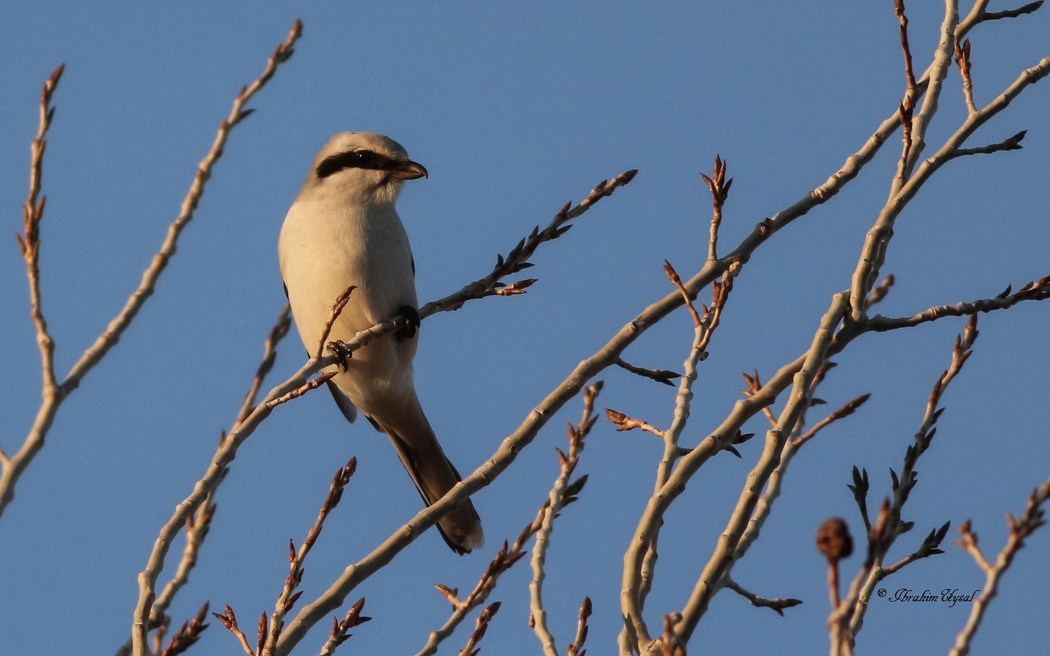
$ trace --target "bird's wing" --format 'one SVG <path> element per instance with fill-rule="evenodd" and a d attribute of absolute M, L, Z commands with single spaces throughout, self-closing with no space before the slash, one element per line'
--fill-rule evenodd
<path fill-rule="evenodd" d="M 337 405 L 344 416 L 350 423 L 354 423 L 357 417 L 357 409 L 350 400 L 338 387 L 332 380 L 328 380 L 327 385 Z"/>

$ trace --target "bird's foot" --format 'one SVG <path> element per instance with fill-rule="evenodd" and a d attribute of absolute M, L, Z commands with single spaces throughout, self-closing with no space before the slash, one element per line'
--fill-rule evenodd
<path fill-rule="evenodd" d="M 348 369 L 350 360 L 352 356 L 352 352 L 343 341 L 337 340 L 332 340 L 327 345 L 327 349 L 338 358 L 337 364 L 341 372 L 346 373 Z"/>
<path fill-rule="evenodd" d="M 415 335 L 421 323 L 421 320 L 418 311 L 415 307 L 409 305 L 405 305 L 400 307 L 398 311 L 399 315 L 405 319 L 406 323 L 398 330 L 396 334 L 399 339 L 412 339 Z"/>

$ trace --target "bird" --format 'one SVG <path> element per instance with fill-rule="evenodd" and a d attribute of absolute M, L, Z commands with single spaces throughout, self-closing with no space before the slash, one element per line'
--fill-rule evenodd
<path fill-rule="evenodd" d="M 326 383 L 342 414 L 352 423 L 360 411 L 376 430 L 386 434 L 426 505 L 430 507 L 462 479 L 444 453 L 420 405 L 414 385 L 412 362 L 417 348 L 419 319 L 415 282 L 415 267 L 409 240 L 395 206 L 404 181 L 428 177 L 426 168 L 410 159 L 405 149 L 393 139 L 376 133 L 346 132 L 334 135 L 317 154 L 302 189 L 288 211 L 279 235 L 278 252 L 281 275 L 297 329 L 309 354 L 316 352 L 335 300 L 351 286 L 355 288 L 331 329 L 330 340 L 349 340 L 360 331 L 400 315 L 411 319 L 408 326 L 393 334 L 387 334 L 353 352 L 344 369 L 332 367 L 336 375 Z M 480 518 L 469 498 L 437 523 L 440 534 L 452 550 L 462 555 L 484 545 L 484 535 Z"/>

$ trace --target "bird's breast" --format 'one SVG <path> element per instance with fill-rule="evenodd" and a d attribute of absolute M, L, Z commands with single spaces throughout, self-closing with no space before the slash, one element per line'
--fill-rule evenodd
<path fill-rule="evenodd" d="M 331 336 L 337 339 L 346 339 L 377 322 L 393 317 L 403 305 L 417 306 L 411 251 L 407 235 L 393 206 L 364 207 L 328 202 L 298 200 L 291 208 L 282 229 L 279 244 L 281 270 L 295 318 L 305 342 L 307 338 L 318 339 L 336 298 L 352 284 L 356 287 Z"/>

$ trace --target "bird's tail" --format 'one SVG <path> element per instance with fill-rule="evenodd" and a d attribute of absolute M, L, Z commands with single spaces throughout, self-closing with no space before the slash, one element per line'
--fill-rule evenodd
<path fill-rule="evenodd" d="M 402 463 L 409 474 L 427 506 L 436 502 L 461 480 L 460 475 L 444 453 L 414 394 L 392 425 L 377 424 L 377 428 L 388 435 Z M 468 498 L 438 522 L 437 526 L 444 540 L 457 553 L 464 554 L 484 545 L 484 536 L 480 518 L 471 502 Z"/>

